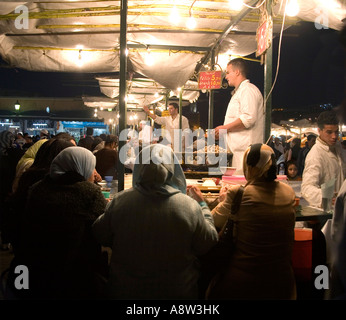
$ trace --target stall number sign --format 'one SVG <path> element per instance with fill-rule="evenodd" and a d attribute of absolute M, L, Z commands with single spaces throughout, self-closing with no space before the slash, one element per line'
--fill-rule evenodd
<path fill-rule="evenodd" d="M 268 47 L 268 24 L 266 20 L 257 30 L 257 47 L 256 56 L 260 56 L 260 55 L 264 54 Z"/>
<path fill-rule="evenodd" d="M 198 85 L 199 89 L 206 89 L 208 90 L 213 89 L 217 89 L 221 88 L 222 80 L 222 72 L 220 71 L 200 71 L 199 76 Z"/>

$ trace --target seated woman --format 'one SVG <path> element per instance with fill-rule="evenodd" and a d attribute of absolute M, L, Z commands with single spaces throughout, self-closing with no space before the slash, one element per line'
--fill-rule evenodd
<path fill-rule="evenodd" d="M 18 162 L 16 168 L 16 174 L 12 187 L 13 192 L 15 192 L 18 186 L 18 183 L 21 176 L 33 163 L 37 153 L 41 146 L 49 140 L 47 139 L 41 139 L 36 142 L 30 147 L 27 150 Z"/>
<path fill-rule="evenodd" d="M 116 194 L 104 213 L 94 222 L 93 229 L 96 238 L 103 245 L 112 248 L 109 286 L 111 298 L 120 299 L 197 299 L 198 295 L 197 283 L 199 275 L 197 256 L 206 252 L 217 242 L 218 238 L 209 210 L 205 203 L 200 204 L 186 195 L 186 183 L 184 174 L 175 155 L 169 147 L 156 144 L 144 148 L 137 157 L 133 175 L 133 187 L 120 193 Z"/>
<path fill-rule="evenodd" d="M 23 223 L 20 229 L 14 261 L 12 263 L 12 268 L 20 264 L 27 266 L 30 274 L 30 285 L 28 290 L 18 290 L 14 291 L 15 296 L 25 299 L 78 299 L 101 298 L 98 279 L 100 274 L 106 275 L 107 264 L 103 257 L 100 246 L 92 236 L 91 227 L 96 218 L 103 213 L 107 202 L 103 196 L 99 187 L 93 184 L 96 159 L 88 149 L 74 146 L 64 149 L 56 156 L 52 162 L 49 175 L 31 187 L 28 194 L 26 209 L 23 215 Z"/>
<path fill-rule="evenodd" d="M 61 139 L 53 138 L 43 144 L 38 150 L 33 163 L 20 177 L 17 189 L 11 196 L 9 200 L 10 213 L 8 214 L 7 221 L 8 232 L 10 235 L 10 241 L 15 251 L 16 245 L 16 238 L 18 230 L 18 225 L 25 210 L 28 191 L 32 185 L 45 177 L 45 175 L 49 173 L 50 167 L 53 160 L 62 150 L 68 147 L 75 146 L 72 142 Z"/>
<path fill-rule="evenodd" d="M 207 299 L 295 299 L 295 281 L 291 262 L 294 239 L 295 212 L 294 208 L 295 193 L 289 185 L 276 180 L 276 173 L 275 156 L 272 148 L 264 144 L 254 144 L 245 151 L 243 163 L 244 174 L 247 181 L 239 210 L 235 217 L 235 250 L 230 263 L 224 274 L 212 282 L 207 293 Z M 228 217 L 234 197 L 239 188 L 238 185 L 228 191 L 225 201 L 220 203 L 212 212 L 216 227 L 221 229 Z"/>

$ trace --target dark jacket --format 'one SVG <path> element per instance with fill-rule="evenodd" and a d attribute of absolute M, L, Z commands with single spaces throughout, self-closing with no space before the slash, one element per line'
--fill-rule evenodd
<path fill-rule="evenodd" d="M 103 179 L 107 176 L 113 176 L 114 179 L 117 179 L 117 170 L 118 154 L 116 150 L 108 149 L 109 148 L 104 148 L 95 153 L 96 161 L 96 169 Z"/>
<path fill-rule="evenodd" d="M 98 275 L 106 276 L 107 264 L 101 252 L 101 247 L 94 239 L 91 232 L 91 226 L 94 221 L 105 210 L 106 202 L 99 188 L 88 181 L 56 183 L 47 176 L 30 188 L 25 212 L 16 251 L 15 264 L 23 264 L 27 266 L 30 272 L 30 289 L 20 293 L 22 298 L 37 299 L 70 299 L 103 298 L 98 289 Z"/>

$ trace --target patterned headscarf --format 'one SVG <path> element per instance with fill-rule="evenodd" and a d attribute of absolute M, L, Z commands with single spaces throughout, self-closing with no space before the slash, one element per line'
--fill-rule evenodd
<path fill-rule="evenodd" d="M 273 158 L 274 152 L 272 148 L 265 144 L 255 144 L 255 145 L 248 147 L 244 154 L 243 163 L 244 174 L 248 184 L 258 180 L 272 180 L 276 179 L 276 169 L 274 173 L 275 162 L 273 162 Z M 258 151 L 254 152 L 256 147 Z M 270 175 L 267 174 L 270 169 Z"/>
<path fill-rule="evenodd" d="M 134 167 L 133 176 L 133 187 L 144 194 L 154 196 L 170 196 L 179 192 L 186 194 L 186 183 L 185 176 L 177 158 L 170 147 L 165 146 L 161 144 L 156 144 L 144 147 L 137 157 Z"/>
<path fill-rule="evenodd" d="M 14 141 L 15 137 L 11 132 L 6 130 L 7 131 L 4 131 L 0 132 L 0 155 L 4 154 L 3 155 L 7 154 L 7 149 L 11 147 Z"/>

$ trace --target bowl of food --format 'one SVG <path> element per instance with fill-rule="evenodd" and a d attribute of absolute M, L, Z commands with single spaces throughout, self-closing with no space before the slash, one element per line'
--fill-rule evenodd
<path fill-rule="evenodd" d="M 216 187 L 216 185 L 215 181 L 211 178 L 203 178 L 203 182 L 202 186 L 205 187 Z"/>
<path fill-rule="evenodd" d="M 97 182 L 98 185 L 102 187 L 102 188 L 107 187 L 107 182 L 104 180 L 100 181 L 102 182 Z"/>
<path fill-rule="evenodd" d="M 236 170 L 236 167 L 221 167 L 220 170 L 221 168 L 221 173 L 225 176 L 232 176 Z"/>

